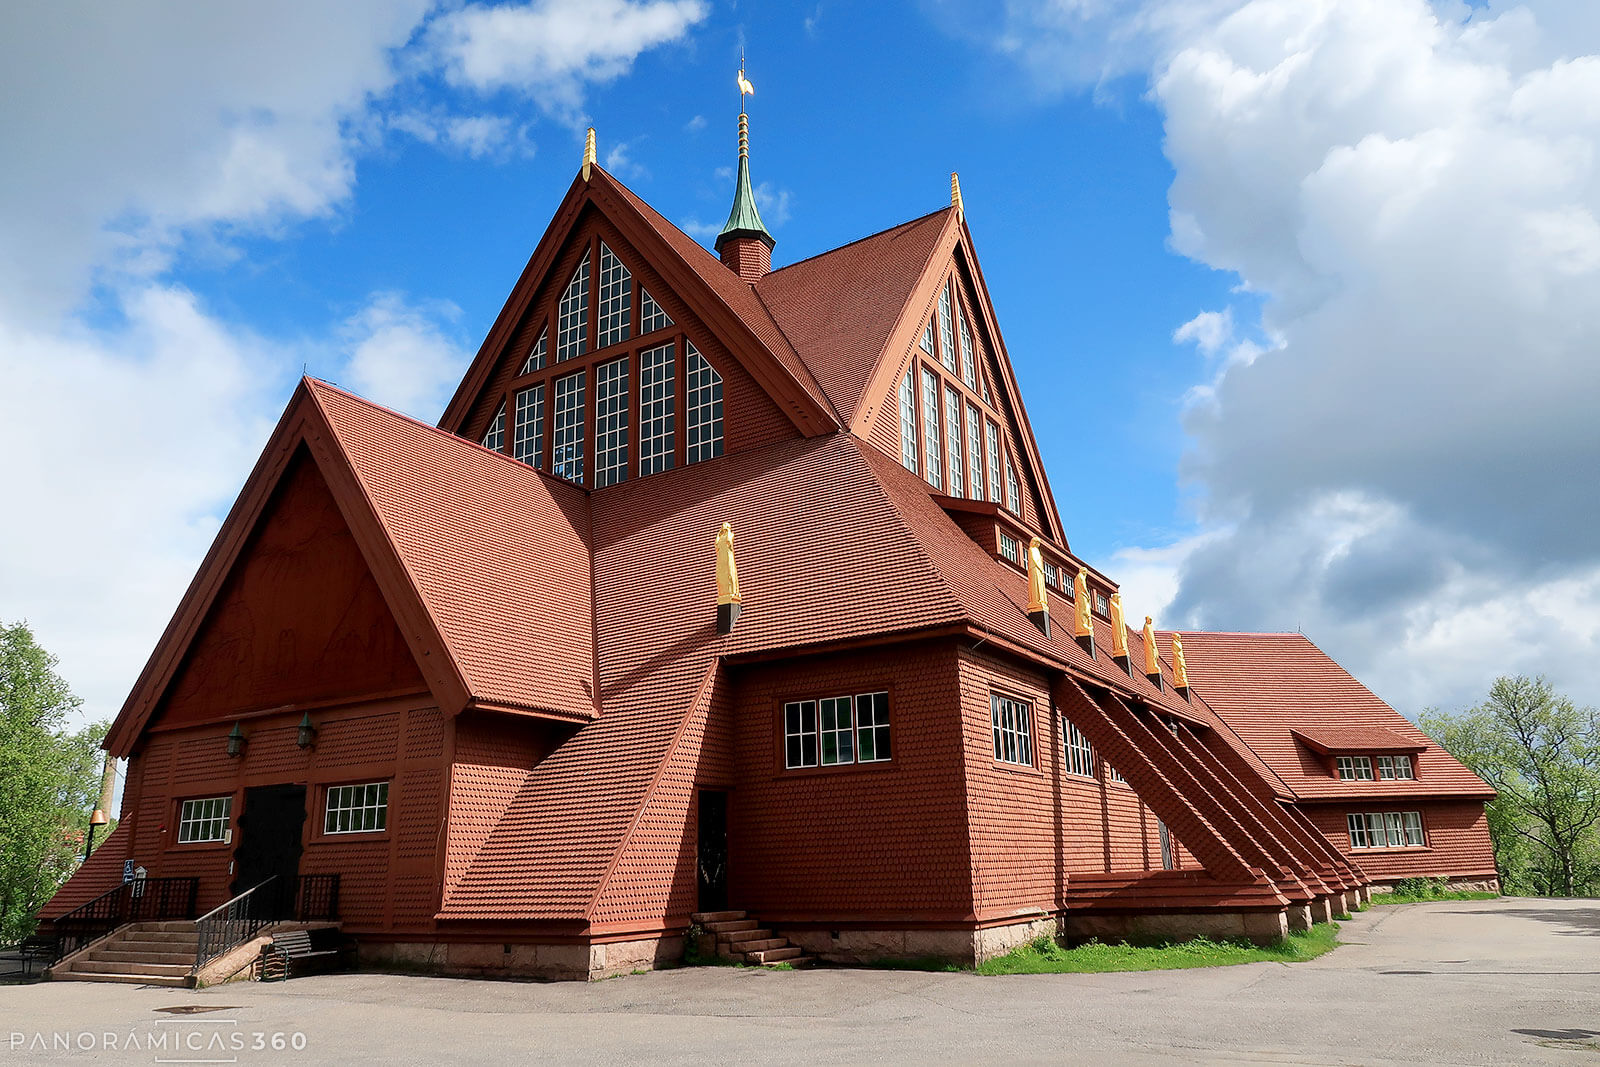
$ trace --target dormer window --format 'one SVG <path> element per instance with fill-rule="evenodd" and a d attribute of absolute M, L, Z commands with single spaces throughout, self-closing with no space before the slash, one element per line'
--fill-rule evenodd
<path fill-rule="evenodd" d="M 1093 606 L 1095 613 L 1104 616 L 1108 615 L 1109 611 L 1109 602 L 1107 597 L 1097 589 L 1093 595 Z M 1176 724 L 1172 724 L 1175 728 Z"/>
<path fill-rule="evenodd" d="M 1372 781 L 1374 777 L 1371 757 L 1366 756 L 1339 756 L 1335 758 L 1338 777 L 1343 781 Z"/>
<path fill-rule="evenodd" d="M 1002 530 L 999 534 L 1000 554 L 1017 566 L 1022 567 L 1020 543 L 1016 538 Z"/>
<path fill-rule="evenodd" d="M 589 269 L 590 265 L 589 252 L 585 251 L 584 255 L 561 298 L 558 309 L 556 359 L 559 363 L 588 352 Z"/>
<path fill-rule="evenodd" d="M 1378 772 L 1379 778 L 1383 780 L 1414 780 L 1415 776 L 1411 757 L 1407 755 L 1377 756 Z"/>

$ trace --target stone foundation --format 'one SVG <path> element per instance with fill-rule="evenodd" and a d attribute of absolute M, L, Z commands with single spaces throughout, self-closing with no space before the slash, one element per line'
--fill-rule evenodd
<path fill-rule="evenodd" d="M 681 936 L 667 936 L 619 942 L 579 944 L 359 942 L 356 957 L 363 967 L 466 977 L 515 978 L 585 981 L 678 963 L 682 957 L 686 940 Z"/>
<path fill-rule="evenodd" d="M 970 930 L 846 929 L 835 931 L 811 929 L 776 929 L 773 936 L 784 937 L 807 954 L 828 962 L 841 963 L 865 963 L 889 960 L 933 959 L 968 967 L 975 963 L 975 932 Z"/>
<path fill-rule="evenodd" d="M 1447 879 L 1447 888 L 1452 891 L 1501 893 L 1500 885 L 1497 877 L 1472 877 L 1456 878 L 1452 877 Z M 1369 900 L 1372 893 L 1393 893 L 1396 880 L 1375 882 L 1365 888 Z"/>
<path fill-rule="evenodd" d="M 1325 895 L 1313 899 L 1308 906 L 1312 923 L 1323 923 L 1331 921 L 1334 916 L 1342 913 L 1342 907 L 1336 907 L 1336 902 L 1342 906 L 1342 898 L 1329 895 Z"/>
<path fill-rule="evenodd" d="M 1122 914 L 1088 914 L 1069 912 L 1064 925 L 1066 936 L 1075 942 L 1096 939 L 1105 942 L 1145 943 L 1167 941 L 1182 941 L 1202 936 L 1218 941 L 1245 938 L 1259 944 L 1270 944 L 1286 936 L 1290 929 L 1290 918 L 1285 910 L 1166 912 Z"/>

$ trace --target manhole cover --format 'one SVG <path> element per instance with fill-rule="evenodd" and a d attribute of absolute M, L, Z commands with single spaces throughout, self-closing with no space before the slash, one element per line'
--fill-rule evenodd
<path fill-rule="evenodd" d="M 158 1012 L 179 1015 L 184 1015 L 236 1010 L 241 1006 L 199 1004 L 187 1004 L 154 1009 Z"/>

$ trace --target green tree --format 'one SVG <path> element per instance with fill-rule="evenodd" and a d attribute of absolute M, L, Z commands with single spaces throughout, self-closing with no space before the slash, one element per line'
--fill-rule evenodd
<path fill-rule="evenodd" d="M 99 792 L 99 743 L 107 731 L 103 722 L 72 731 L 68 720 L 82 704 L 54 669 L 58 660 L 39 646 L 26 623 L 0 624 L 0 943 L 13 941 L 32 932 L 35 913 L 74 870 L 81 857 L 88 813 L 93 807 Z"/>
<path fill-rule="evenodd" d="M 1499 677 L 1485 703 L 1457 714 L 1424 712 L 1420 724 L 1445 748 L 1496 789 L 1500 795 L 1487 809 L 1498 864 L 1508 889 L 1563 896 L 1586 895 L 1600 887 L 1600 843 L 1595 826 L 1600 819 L 1600 714 L 1555 692 L 1545 678 Z"/>

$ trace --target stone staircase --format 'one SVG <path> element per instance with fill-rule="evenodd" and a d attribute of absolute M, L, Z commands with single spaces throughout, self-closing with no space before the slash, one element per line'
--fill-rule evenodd
<path fill-rule="evenodd" d="M 719 911 L 692 914 L 691 919 L 706 931 L 701 948 L 702 955 L 707 955 L 711 949 L 719 956 L 732 961 L 770 967 L 782 963 L 796 968 L 810 965 L 814 960 L 784 938 L 774 936 L 772 931 L 761 927 L 758 921 L 749 917 L 745 911 Z"/>
<path fill-rule="evenodd" d="M 196 925 L 192 920 L 130 924 L 120 928 L 82 952 L 69 957 L 51 969 L 48 976 L 52 980 L 87 981 L 182 987 L 191 985 L 198 944 Z"/>

